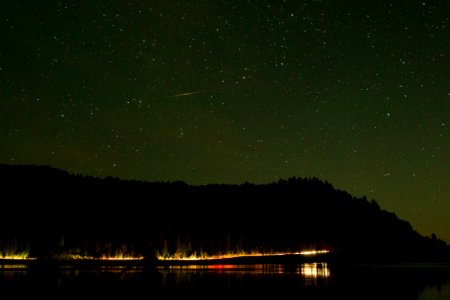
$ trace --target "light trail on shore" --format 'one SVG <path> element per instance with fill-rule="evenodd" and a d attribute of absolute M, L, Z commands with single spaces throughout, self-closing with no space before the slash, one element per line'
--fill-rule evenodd
<path fill-rule="evenodd" d="M 171 256 L 167 257 L 161 256 L 157 256 L 157 259 L 163 261 L 203 261 L 212 260 L 229 259 L 243 257 L 252 257 L 285 256 L 292 255 L 311 256 L 315 255 L 326 254 L 330 252 L 329 250 L 304 250 L 306 251 L 292 252 L 266 253 L 232 253 L 220 255 L 215 255 L 207 256 L 209 255 L 199 256 L 191 256 L 185 257 Z"/>

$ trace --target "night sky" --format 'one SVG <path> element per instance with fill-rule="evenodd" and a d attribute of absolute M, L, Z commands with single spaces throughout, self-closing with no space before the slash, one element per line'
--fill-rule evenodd
<path fill-rule="evenodd" d="M 183 180 L 191 184 L 255 182 L 266 183 L 289 177 L 318 177 L 357 196 L 366 196 L 408 221 L 423 234 L 435 233 L 450 243 L 450 2 L 446 0 L 426 1 L 280 1 L 216 1 L 212 0 L 180 1 L 83 1 L 3 1 L 0 6 L 0 163 L 47 165 L 86 175 L 155 181 Z"/>

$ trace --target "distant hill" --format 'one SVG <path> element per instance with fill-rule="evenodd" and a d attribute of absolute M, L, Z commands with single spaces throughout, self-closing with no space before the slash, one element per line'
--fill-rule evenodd
<path fill-rule="evenodd" d="M 304 249 L 330 249 L 339 260 L 400 260 L 404 261 L 431 260 L 449 260 L 449 247 L 436 237 L 425 237 L 416 232 L 407 221 L 398 219 L 395 214 L 381 209 L 375 201 L 353 197 L 346 192 L 334 189 L 332 185 L 315 178 L 293 178 L 259 186 L 255 184 L 190 186 L 182 182 L 155 183 L 121 180 L 110 177 L 103 179 L 73 175 L 63 171 L 43 166 L 0 165 L 1 199 L 0 238 L 0 255 L 29 251 L 30 256 L 49 257 L 66 254 L 95 257 L 121 255 L 139 256 L 172 255 L 176 253 L 183 256 L 203 253 L 214 254 L 228 252 L 275 252 L 296 251 Z"/>

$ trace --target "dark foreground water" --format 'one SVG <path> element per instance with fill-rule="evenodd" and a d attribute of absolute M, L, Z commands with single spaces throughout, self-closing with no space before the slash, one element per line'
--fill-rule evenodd
<path fill-rule="evenodd" d="M 18 298 L 39 299 L 53 297 L 64 299 L 71 297 L 81 299 L 109 299 L 113 298 L 128 299 L 156 299 L 180 297 L 191 299 L 190 297 L 210 299 L 225 298 L 231 299 L 235 298 L 310 299 L 316 298 L 337 299 L 450 299 L 450 265 L 434 264 L 370 265 L 332 265 L 325 263 L 307 263 L 294 265 L 265 265 L 261 264 L 247 265 L 177 266 L 146 269 L 138 267 L 100 267 L 85 269 L 70 267 L 46 268 L 32 268 L 22 265 L 0 265 L 0 297 L 6 295 Z"/>

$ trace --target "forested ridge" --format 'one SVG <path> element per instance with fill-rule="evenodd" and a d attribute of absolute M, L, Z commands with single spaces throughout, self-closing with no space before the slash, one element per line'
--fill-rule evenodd
<path fill-rule="evenodd" d="M 173 256 L 182 257 L 193 255 L 252 252 L 270 253 L 314 249 L 328 249 L 341 259 L 449 260 L 449 247 L 436 236 L 426 237 L 416 232 L 407 221 L 398 219 L 394 213 L 385 211 L 373 200 L 352 197 L 349 193 L 335 189 L 332 185 L 315 178 L 291 178 L 272 183 L 258 185 L 247 183 L 236 185 L 215 184 L 202 186 L 191 186 L 181 182 L 146 182 L 121 180 L 109 177 L 102 179 L 70 174 L 64 171 L 42 166 L 0 165 L 1 199 L 0 240 L 0 258 L 16 253 L 26 253 L 30 256 L 39 258 L 104 257 L 122 256 L 137 257 Z"/>

